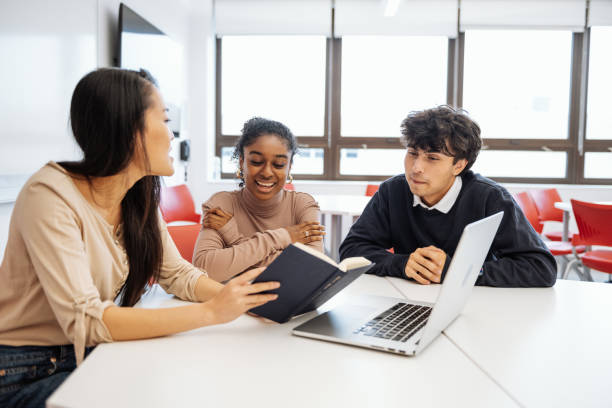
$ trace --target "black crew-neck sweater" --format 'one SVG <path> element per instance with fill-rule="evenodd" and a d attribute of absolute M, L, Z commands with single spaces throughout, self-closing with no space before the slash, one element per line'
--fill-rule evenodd
<path fill-rule="evenodd" d="M 447 255 L 443 278 L 464 228 L 468 224 L 503 210 L 504 215 L 498 231 L 485 260 L 483 272 L 475 284 L 502 287 L 542 287 L 554 285 L 556 277 L 556 262 L 511 196 L 502 186 L 469 170 L 462 176 L 462 188 L 455 202 L 447 215 L 435 209 L 429 210 L 419 205 L 413 206 L 413 195 L 403 174 L 386 180 L 382 184 L 350 231 L 340 248 L 340 259 L 355 256 L 363 256 L 377 264 L 368 272 L 381 276 L 405 277 L 404 270 L 409 257 L 416 249 L 433 245 L 445 251 Z M 394 253 L 388 253 L 387 248 L 393 248 Z"/>

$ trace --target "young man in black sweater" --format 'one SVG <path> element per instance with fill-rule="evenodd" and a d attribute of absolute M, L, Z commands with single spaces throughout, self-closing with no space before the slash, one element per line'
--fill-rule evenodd
<path fill-rule="evenodd" d="M 438 283 L 443 280 L 465 225 L 503 210 L 503 219 L 485 261 L 476 284 L 503 287 L 546 287 L 554 285 L 556 278 L 556 265 L 555 260 L 505 188 L 486 178 L 469 170 L 481 149 L 480 127 L 464 113 L 447 106 L 440 107 L 410 114 L 402 123 L 402 136 L 407 148 L 405 160 L 405 174 L 396 176 L 382 183 L 340 247 L 340 257 L 363 256 L 377 264 L 368 273 L 412 279 L 422 284 Z"/>

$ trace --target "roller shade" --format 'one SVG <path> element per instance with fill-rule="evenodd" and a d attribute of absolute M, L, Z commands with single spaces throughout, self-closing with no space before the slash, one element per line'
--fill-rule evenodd
<path fill-rule="evenodd" d="M 591 0 L 590 3 L 589 17 L 588 26 L 594 26 L 600 25 L 612 26 L 612 0 Z"/>
<path fill-rule="evenodd" d="M 218 36 L 227 35 L 319 35 L 331 36 L 331 0 L 215 0 L 215 12 L 216 32 Z"/>
<path fill-rule="evenodd" d="M 347 35 L 438 35 L 453 38 L 457 37 L 457 22 L 458 0 L 403 0 L 400 4 L 396 14 L 391 17 L 384 17 L 384 2 L 377 0 L 335 0 L 335 35 L 339 37 Z"/>
<path fill-rule="evenodd" d="M 570 30 L 576 32 L 584 31 L 586 0 L 461 0 L 460 30 L 479 28 L 509 28 Z"/>

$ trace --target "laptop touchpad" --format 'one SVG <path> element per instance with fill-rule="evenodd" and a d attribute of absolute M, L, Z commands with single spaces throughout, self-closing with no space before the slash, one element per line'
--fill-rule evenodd
<path fill-rule="evenodd" d="M 337 337 L 350 337 L 354 330 L 358 328 L 366 322 L 376 313 L 378 308 L 360 305 L 343 305 L 316 317 L 301 325 L 296 329 L 321 335 Z"/>

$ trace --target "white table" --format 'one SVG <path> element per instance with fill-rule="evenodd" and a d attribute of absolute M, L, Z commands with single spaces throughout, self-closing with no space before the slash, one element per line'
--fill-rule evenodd
<path fill-rule="evenodd" d="M 177 335 L 151 340 L 114 343 L 99 345 L 47 402 L 47 407 L 57 408 L 82 407 L 267 407 L 406 407 L 410 406 L 437 407 L 465 406 L 474 407 L 517 407 L 512 399 L 444 336 L 440 336 L 418 357 L 405 357 L 387 353 L 292 336 L 289 330 L 313 315 L 311 314 L 282 325 L 266 323 L 252 317 L 244 316 L 229 324 L 199 329 Z M 337 305 L 343 298 L 357 294 L 369 294 L 402 297 L 387 279 L 367 275 L 361 278 L 332 300 Z M 166 295 L 157 294 L 142 301 L 144 307 L 165 307 L 183 303 Z"/>
<path fill-rule="evenodd" d="M 342 241 L 348 232 L 355 218 L 359 217 L 372 197 L 359 195 L 315 195 L 313 196 L 319 205 L 322 217 L 325 219 L 325 215 L 331 215 L 331 225 L 326 229 L 329 237 L 331 257 L 337 260 L 339 259 L 339 247 Z"/>
<path fill-rule="evenodd" d="M 609 380 L 612 374 L 612 317 L 612 285 L 600 283 L 558 280 L 553 288 L 512 289 L 475 287 L 461 316 L 445 330 L 445 335 L 488 375 L 524 407 L 612 407 L 612 394 L 609 387 Z M 392 283 L 407 296 L 434 301 L 439 290 L 439 285 L 422 288 L 403 280 L 393 279 Z"/>

